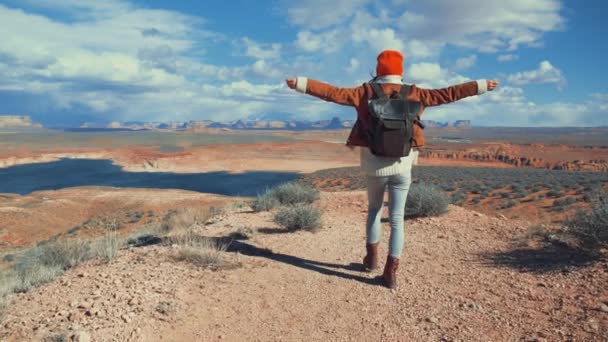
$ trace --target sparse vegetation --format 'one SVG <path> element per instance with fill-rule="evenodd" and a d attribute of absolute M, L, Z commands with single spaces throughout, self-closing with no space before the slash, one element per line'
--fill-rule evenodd
<path fill-rule="evenodd" d="M 224 265 L 223 252 L 227 250 L 228 244 L 207 238 L 201 238 L 194 236 L 189 236 L 180 241 L 181 245 L 175 257 L 179 261 L 185 261 L 200 267 L 213 268 L 218 268 Z"/>
<path fill-rule="evenodd" d="M 270 210 L 282 205 L 294 205 L 302 203 L 306 204 L 310 204 L 319 199 L 319 191 L 313 187 L 300 183 L 286 183 L 268 190 L 264 193 L 257 196 L 255 200 L 251 204 L 252 209 L 257 212 Z"/>
<path fill-rule="evenodd" d="M 405 217 L 419 217 L 438 216 L 443 214 L 448 211 L 449 198 L 445 192 L 436 186 L 428 184 L 413 184 L 410 189 L 408 195 L 405 207 Z"/>
<path fill-rule="evenodd" d="M 594 249 L 594 248 L 608 244 L 608 198 L 607 194 L 605 194 L 598 199 L 597 199 L 589 210 L 582 211 L 578 211 L 576 215 L 571 219 L 567 221 L 566 225 L 569 231 L 582 242 L 584 246 Z"/>
<path fill-rule="evenodd" d="M 255 200 L 252 201 L 251 206 L 255 212 L 268 211 L 280 206 L 280 202 L 274 197 L 273 197 L 267 193 L 265 193 L 257 196 Z"/>
<path fill-rule="evenodd" d="M 321 211 L 316 207 L 309 204 L 304 204 L 300 205 L 283 206 L 276 214 L 274 218 L 274 221 L 289 231 L 305 230 L 310 231 L 317 231 L 321 225 Z"/>
<path fill-rule="evenodd" d="M 517 200 L 525 203 L 536 202 L 546 198 L 565 200 L 569 194 L 577 193 L 576 201 L 583 201 L 591 204 L 597 196 L 598 189 L 606 188 L 608 184 L 608 173 L 602 172 L 594 172 L 517 168 L 448 167 L 438 166 L 416 166 L 413 170 L 413 179 L 417 182 L 423 184 L 435 184 L 449 194 L 450 203 L 458 205 L 492 205 L 496 208 L 501 208 L 505 204 L 514 204 L 507 199 Z M 341 190 L 339 188 L 327 186 L 331 179 L 343 179 L 347 185 L 344 190 L 362 190 L 366 188 L 365 177 L 358 168 L 348 167 L 323 170 L 303 177 L 300 182 L 312 184 L 329 191 Z M 548 206 L 544 203 L 534 204 L 546 211 L 552 211 L 556 208 L 565 211 L 572 209 L 575 202 L 569 201 L 560 206 L 554 207 Z"/>
<path fill-rule="evenodd" d="M 168 213 L 161 224 L 161 230 L 164 232 L 170 232 L 176 230 L 180 231 L 182 230 L 194 228 L 198 226 L 203 226 L 213 215 L 210 209 L 203 207 L 199 208 L 184 208 L 177 210 L 173 210 Z"/>
<path fill-rule="evenodd" d="M 514 207 L 518 205 L 518 203 L 516 200 L 512 199 L 509 199 L 504 202 L 503 203 L 500 207 L 500 209 L 506 209 Z"/>
<path fill-rule="evenodd" d="M 63 334 L 57 334 L 59 335 L 54 335 L 46 337 L 43 341 L 46 342 L 66 342 L 70 341 L 69 337 L 67 335 Z"/>
<path fill-rule="evenodd" d="M 230 237 L 236 240 L 247 240 L 253 235 L 253 231 L 251 228 L 245 227 L 239 227 L 239 228 L 231 233 L 230 233 L 229 237 Z"/>

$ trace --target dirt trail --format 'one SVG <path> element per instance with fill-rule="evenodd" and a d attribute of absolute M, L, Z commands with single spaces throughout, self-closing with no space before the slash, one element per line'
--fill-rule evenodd
<path fill-rule="evenodd" d="M 92 341 L 309 341 L 605 341 L 608 337 L 608 314 L 600 309 L 608 300 L 608 263 L 602 261 L 589 266 L 573 267 L 584 262 L 561 250 L 546 263 L 538 263 L 551 254 L 550 250 L 521 249 L 514 252 L 511 241 L 526 230 L 523 223 L 494 218 L 453 206 L 444 217 L 406 221 L 406 246 L 398 276 L 399 290 L 391 291 L 377 285 L 375 278 L 379 273 L 362 273 L 359 268 L 365 245 L 363 224 L 366 213 L 366 198 L 363 192 L 323 193 L 319 204 L 324 210 L 324 228 L 316 233 L 284 233 L 273 223 L 271 213 L 256 213 L 235 209 L 198 232 L 206 236 L 226 236 L 238 228 L 246 227 L 255 231 L 250 240 L 234 241 L 228 257 L 242 267 L 217 271 L 205 270 L 171 260 L 172 247 L 152 246 L 126 249 L 109 265 L 92 262 L 76 268 L 52 283 L 15 298 L 10 311 L 0 326 L 0 340 L 15 341 L 38 339 L 70 330 L 90 335 Z M 386 223 L 381 250 L 385 256 L 389 230 Z"/>

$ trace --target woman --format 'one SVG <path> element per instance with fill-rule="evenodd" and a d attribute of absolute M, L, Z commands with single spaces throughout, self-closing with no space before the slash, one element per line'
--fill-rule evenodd
<path fill-rule="evenodd" d="M 374 97 L 370 84 L 366 84 L 353 88 L 340 88 L 304 77 L 288 78 L 286 82 L 289 88 L 335 103 L 354 107 L 357 112 L 357 122 L 354 126 L 347 141 L 347 146 L 361 146 L 361 166 L 367 176 L 368 207 L 366 255 L 362 261 L 368 272 L 378 268 L 378 245 L 381 235 L 380 217 L 385 189 L 388 186 L 389 202 L 389 218 L 391 229 L 389 244 L 389 253 L 381 279 L 385 286 L 393 289 L 397 287 L 396 274 L 404 243 L 404 208 L 411 181 L 411 169 L 418 157 L 418 148 L 424 146 L 423 125 L 414 125 L 411 151 L 407 157 L 386 157 L 374 155 L 370 151 L 366 133 L 371 124 L 371 119 L 368 108 L 368 101 Z M 441 89 L 424 89 L 411 85 L 407 99 L 421 104 L 418 116 L 424 111 L 424 107 L 436 106 L 457 101 L 463 98 L 484 93 L 493 90 L 499 85 L 495 80 L 477 80 Z M 376 77 L 371 81 L 380 84 L 383 92 L 387 95 L 393 95 L 400 92 L 402 84 L 403 66 L 403 56 L 399 51 L 387 50 L 380 53 L 377 58 Z"/>

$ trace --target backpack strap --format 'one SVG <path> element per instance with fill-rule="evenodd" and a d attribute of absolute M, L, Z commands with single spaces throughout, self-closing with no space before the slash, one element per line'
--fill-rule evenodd
<path fill-rule="evenodd" d="M 399 97 L 404 100 L 406 100 L 410 92 L 410 86 L 405 84 L 403 84 L 401 88 L 399 93 Z"/>
<path fill-rule="evenodd" d="M 382 88 L 378 83 L 374 82 L 371 82 L 369 83 L 375 94 L 379 99 L 387 99 L 388 97 L 384 92 Z"/>

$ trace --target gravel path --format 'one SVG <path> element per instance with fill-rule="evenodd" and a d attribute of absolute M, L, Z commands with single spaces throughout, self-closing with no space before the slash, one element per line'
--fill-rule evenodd
<path fill-rule="evenodd" d="M 125 250 L 111 263 L 90 262 L 68 272 L 58 280 L 25 294 L 17 295 L 0 326 L 0 341 L 41 340 L 61 333 L 80 341 L 300 341 L 607 341 L 608 335 L 608 262 L 601 261 L 588 265 L 567 250 L 551 248 L 513 247 L 512 240 L 527 231 L 525 223 L 495 218 L 456 207 L 443 217 L 411 220 L 406 221 L 406 246 L 398 276 L 399 287 L 395 292 L 379 286 L 375 277 L 380 274 L 360 272 L 360 263 L 365 251 L 364 226 L 366 199 L 364 192 L 323 193 L 318 205 L 324 209 L 323 229 L 316 233 L 285 233 L 272 222 L 272 213 L 253 213 L 243 209 L 229 211 L 213 223 L 200 229 L 199 234 L 223 238 L 236 230 L 249 228 L 254 232 L 249 240 L 234 240 L 224 257 L 238 267 L 213 271 L 174 261 L 171 257 L 174 248 L 166 246 L 148 246 Z M 385 256 L 389 229 L 386 223 L 381 251 Z"/>

